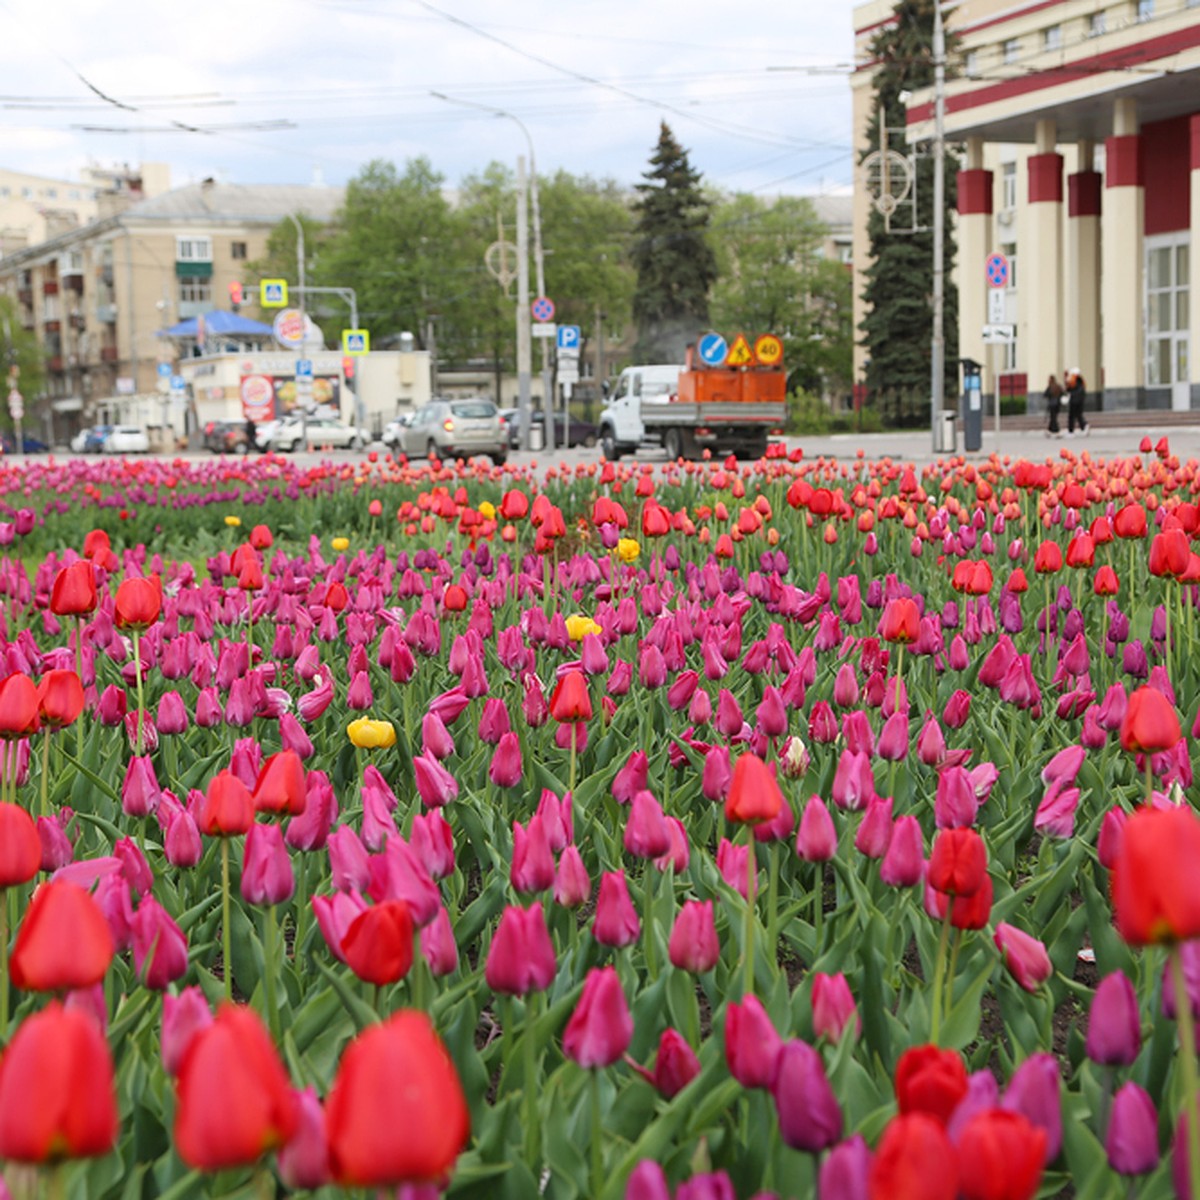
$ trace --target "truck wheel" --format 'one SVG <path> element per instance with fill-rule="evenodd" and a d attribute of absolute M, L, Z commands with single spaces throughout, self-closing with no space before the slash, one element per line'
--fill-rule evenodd
<path fill-rule="evenodd" d="M 613 430 L 607 428 L 602 431 L 601 438 L 602 452 L 605 459 L 609 461 L 615 462 L 620 458 L 620 453 L 612 431 Z"/>
<path fill-rule="evenodd" d="M 673 463 L 678 461 L 683 455 L 683 440 L 681 432 L 678 428 L 671 427 L 667 430 L 664 437 L 664 447 L 666 451 L 668 461 Z"/>

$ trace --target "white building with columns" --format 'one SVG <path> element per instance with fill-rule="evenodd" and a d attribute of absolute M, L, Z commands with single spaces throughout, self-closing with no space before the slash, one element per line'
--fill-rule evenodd
<path fill-rule="evenodd" d="M 1200 0 L 962 0 L 942 4 L 947 28 L 956 38 L 945 95 L 945 134 L 964 156 L 957 189 L 959 353 L 985 364 L 984 393 L 1025 396 L 1038 409 L 1049 377 L 1078 367 L 1096 404 L 1107 410 L 1200 407 L 1200 251 L 1191 252 L 1200 230 Z M 891 0 L 873 0 L 854 9 L 857 69 L 853 78 L 856 137 L 862 147 L 874 99 L 870 47 L 875 34 L 893 18 Z M 1013 268 L 1003 303 L 1005 321 L 1017 327 L 1014 344 L 985 346 L 982 330 L 996 314 L 984 264 L 996 252 L 1006 254 Z M 925 89 L 908 99 L 906 137 L 910 147 L 933 138 L 933 89 Z M 872 196 L 856 187 L 854 267 L 858 273 L 870 262 L 866 223 Z M 862 318 L 861 287 L 855 286 L 856 322 Z M 863 376 L 860 348 L 855 377 Z"/>

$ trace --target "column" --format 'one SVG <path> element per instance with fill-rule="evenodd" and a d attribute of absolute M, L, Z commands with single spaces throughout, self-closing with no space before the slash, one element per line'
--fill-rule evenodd
<path fill-rule="evenodd" d="M 1063 315 L 1061 226 L 1063 191 L 1063 158 L 1055 151 L 1056 125 L 1055 120 L 1041 119 L 1036 124 L 1036 152 L 1027 159 L 1028 187 L 1027 239 L 1019 248 L 1023 274 L 1019 284 L 1026 367 L 1031 410 L 1041 411 L 1043 392 L 1050 374 L 1060 375 L 1067 364 L 1063 364 L 1062 319 Z"/>
<path fill-rule="evenodd" d="M 1190 404 L 1192 409 L 1200 409 L 1200 114 L 1190 117 L 1190 237 L 1189 260 L 1189 377 L 1191 381 Z"/>
<path fill-rule="evenodd" d="M 966 168 L 957 174 L 958 248 L 958 313 L 959 319 L 958 342 L 960 357 L 973 359 L 983 365 L 989 362 L 981 330 L 987 322 L 987 286 L 985 265 L 991 246 L 993 222 L 993 172 L 983 169 L 983 138 L 968 137 L 966 149 Z M 988 379 L 985 384 L 995 394 L 994 380 Z"/>
<path fill-rule="evenodd" d="M 1080 141 L 1078 151 L 1078 171 L 1068 176 L 1068 216 L 1066 238 L 1066 275 L 1064 287 L 1064 369 L 1081 369 L 1090 391 L 1097 393 L 1100 389 L 1100 245 L 1101 175 L 1093 169 L 1093 144 L 1089 141 Z"/>
<path fill-rule="evenodd" d="M 1105 192 L 1101 222 L 1101 358 L 1103 379 L 1087 380 L 1089 391 L 1103 390 L 1103 408 L 1129 410 L 1138 408 L 1144 392 L 1143 305 L 1144 235 L 1144 198 L 1136 101 L 1124 98 L 1114 101 L 1113 135 L 1106 139 Z"/>

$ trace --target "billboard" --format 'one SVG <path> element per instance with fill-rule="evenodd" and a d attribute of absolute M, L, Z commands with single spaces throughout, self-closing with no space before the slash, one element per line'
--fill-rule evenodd
<path fill-rule="evenodd" d="M 242 375 L 240 379 L 240 396 L 244 415 L 258 423 L 283 416 L 295 409 L 297 405 L 296 381 L 293 374 L 281 375 L 257 373 Z M 316 375 L 311 382 L 312 406 L 340 415 L 340 396 L 341 382 L 338 376 Z"/>

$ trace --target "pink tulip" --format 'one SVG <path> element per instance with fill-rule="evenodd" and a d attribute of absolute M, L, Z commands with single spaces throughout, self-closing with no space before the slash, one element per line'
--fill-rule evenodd
<path fill-rule="evenodd" d="M 519 736 L 511 730 L 502 735 L 492 757 L 489 769 L 489 779 L 499 788 L 511 788 L 520 783 L 523 777 L 523 768 Z"/>
<path fill-rule="evenodd" d="M 432 712 L 427 712 L 422 719 L 422 738 L 424 754 L 434 759 L 441 760 L 454 753 L 455 745 L 453 738 L 440 716 Z"/>
<path fill-rule="evenodd" d="M 618 802 L 624 804 L 629 803 L 637 792 L 647 790 L 648 786 L 648 757 L 645 751 L 638 750 L 632 752 L 624 765 L 618 771 L 612 783 L 612 794 Z"/>
<path fill-rule="evenodd" d="M 927 765 L 937 765 L 945 757 L 946 749 L 945 739 L 938 721 L 931 713 L 927 713 L 926 720 L 917 740 L 917 750 L 920 761 Z"/>
<path fill-rule="evenodd" d="M 283 750 L 291 750 L 298 754 L 302 759 L 306 760 L 314 755 L 314 747 L 312 742 L 296 717 L 291 712 L 285 712 L 279 717 L 281 742 Z"/>
<path fill-rule="evenodd" d="M 143 818 L 152 814 L 158 806 L 161 796 L 161 790 L 157 780 L 153 764 L 149 756 L 132 756 L 126 769 L 122 786 L 122 809 L 126 815 L 137 818 Z"/>
<path fill-rule="evenodd" d="M 732 769 L 728 747 L 714 745 L 705 756 L 701 785 L 702 794 L 714 804 L 725 800 L 732 778 Z"/>
<path fill-rule="evenodd" d="M 677 916 L 669 939 L 668 952 L 671 963 L 678 969 L 695 974 L 701 974 L 712 969 L 719 959 L 719 945 L 715 925 L 712 901 L 689 900 L 684 903 Z"/>
<path fill-rule="evenodd" d="M 442 807 L 457 798 L 459 788 L 456 780 L 437 760 L 425 753 L 413 758 L 414 773 L 417 791 L 423 803 L 430 807 Z"/>
<path fill-rule="evenodd" d="M 453 874 L 455 867 L 455 857 L 452 829 L 439 810 L 435 809 L 425 814 L 417 814 L 413 816 L 409 842 L 410 846 L 432 879 L 439 880 Z"/>
<path fill-rule="evenodd" d="M 796 853 L 807 862 L 823 862 L 833 858 L 837 850 L 837 833 L 828 810 L 819 796 L 813 795 L 808 801 L 802 814 L 796 844 Z"/>
<path fill-rule="evenodd" d="M 307 1190 L 320 1188 L 331 1181 L 328 1144 L 325 1126 L 324 1111 L 315 1089 L 310 1087 L 295 1093 L 297 1120 L 295 1131 L 285 1145 L 278 1150 L 277 1158 L 280 1176 L 289 1189 Z"/>
<path fill-rule="evenodd" d="M 697 1056 L 685 1039 L 675 1029 L 667 1028 L 661 1036 L 653 1070 L 648 1070 L 630 1059 L 629 1064 L 667 1099 L 671 1099 L 681 1091 L 700 1073 L 701 1067 Z"/>
<path fill-rule="evenodd" d="M 899 712 L 893 714 L 885 722 L 881 731 L 877 748 L 877 752 L 880 758 L 886 761 L 900 761 L 907 757 L 909 749 L 909 723 L 907 713 Z"/>
<path fill-rule="evenodd" d="M 372 855 L 369 861 L 370 880 L 367 893 L 378 904 L 385 900 L 402 900 L 408 905 L 415 927 L 423 928 L 435 918 L 441 905 L 441 897 L 436 885 L 413 850 L 403 838 L 397 835 L 389 838 L 383 853 Z"/>
<path fill-rule="evenodd" d="M 1006 966 L 1018 984 L 1027 991 L 1034 992 L 1053 974 L 1053 966 L 1042 942 L 1021 930 L 1005 922 L 997 924 L 994 936 L 994 941 L 1002 956 Z"/>
<path fill-rule="evenodd" d="M 847 1026 L 854 1020 L 856 1031 L 861 1031 L 861 1023 L 854 1000 L 844 975 L 840 972 L 833 975 L 817 972 L 813 976 L 812 995 L 813 1025 L 814 1033 L 835 1043 L 840 1041 Z"/>
<path fill-rule="evenodd" d="M 444 907 L 439 907 L 437 914 L 431 922 L 417 932 L 419 947 L 429 966 L 431 974 L 434 978 L 444 977 L 457 969 L 459 959 L 458 950 L 449 916 Z"/>
<path fill-rule="evenodd" d="M 291 861 L 283 841 L 282 832 L 278 826 L 257 823 L 252 825 L 246 836 L 240 891 L 243 899 L 250 904 L 269 906 L 286 902 L 294 895 L 295 883 Z"/>
<path fill-rule="evenodd" d="M 578 849 L 573 843 L 564 848 L 560 856 L 555 880 L 554 893 L 555 902 L 565 908 L 577 908 L 586 903 L 590 896 L 591 888 L 590 880 Z"/>
<path fill-rule="evenodd" d="M 870 859 L 882 859 L 886 853 L 892 837 L 893 829 L 893 797 L 876 797 L 868 806 L 855 837 L 855 848 Z"/>
<path fill-rule="evenodd" d="M 306 773 L 305 784 L 305 804 L 302 814 L 289 819 L 285 836 L 286 843 L 290 848 L 308 852 L 325 850 L 332 827 L 338 816 L 338 803 L 327 775 L 323 771 L 314 770 Z"/>
<path fill-rule="evenodd" d="M 724 1029 L 724 1040 L 726 1063 L 730 1073 L 745 1088 L 769 1088 L 775 1073 L 776 1060 L 782 1045 L 782 1040 L 761 1003 L 752 993 L 739 1002 L 731 1002 L 727 1005 Z"/>
<path fill-rule="evenodd" d="M 496 745 L 511 728 L 507 707 L 502 699 L 494 696 L 485 701 L 478 728 L 479 739 L 486 744 Z M 432 714 L 427 714 L 427 720 L 437 720 Z"/>
<path fill-rule="evenodd" d="M 511 904 L 504 910 L 489 949 L 485 970 L 486 981 L 493 991 L 511 995 L 527 995 L 531 992 L 545 991 L 553 983 L 557 968 L 555 953 L 546 925 L 541 903 L 536 901 L 528 910 Z"/>
<path fill-rule="evenodd" d="M 555 881 L 555 866 L 545 827 L 540 817 L 535 814 L 525 826 L 513 821 L 513 847 L 509 881 L 518 893 L 535 893 L 544 891 L 552 887 Z"/>
<path fill-rule="evenodd" d="M 194 818 L 190 812 L 181 809 L 178 813 L 169 818 L 164 839 L 164 854 L 170 864 L 178 869 L 188 869 L 194 867 L 199 863 L 203 850 L 201 837 Z"/>
<path fill-rule="evenodd" d="M 637 941 L 641 932 L 640 922 L 630 897 L 624 871 L 605 872 L 601 878 L 593 927 L 593 935 L 600 944 L 618 948 L 630 945 Z"/>
<path fill-rule="evenodd" d="M 944 766 L 939 773 L 935 796 L 935 823 L 939 829 L 960 828 L 969 827 L 974 823 L 979 805 L 969 773 L 960 766 Z"/>
<path fill-rule="evenodd" d="M 905 815 L 896 819 L 889 844 L 880 866 L 880 878 L 886 885 L 896 887 L 910 887 L 922 879 L 924 866 L 923 834 L 916 818 L 910 815 Z"/>
<path fill-rule="evenodd" d="M 548 844 L 553 852 L 561 852 L 573 839 L 572 795 L 568 792 L 562 799 L 548 789 L 543 789 L 537 809 L 537 815 L 541 820 L 546 833 Z"/>
<path fill-rule="evenodd" d="M 725 883 L 739 894 L 743 899 L 747 899 L 749 861 L 750 847 L 732 843 L 726 838 L 722 838 L 719 844 L 716 859 L 717 868 Z"/>
<path fill-rule="evenodd" d="M 311 907 L 328 948 L 339 961 L 345 962 L 342 944 L 351 924 L 368 906 L 362 896 L 356 892 L 339 892 L 331 896 L 316 895 L 311 898 Z"/>
<path fill-rule="evenodd" d="M 213 1016 L 200 988 L 194 985 L 184 989 L 178 996 L 164 992 L 162 1018 L 161 1051 L 164 1068 L 170 1076 L 175 1076 L 193 1036 L 213 1023 Z"/>
<path fill-rule="evenodd" d="M 328 838 L 327 847 L 332 875 L 333 886 L 339 891 L 365 891 L 369 882 L 369 857 L 367 849 L 351 827 L 343 825 L 335 829 Z"/>
<path fill-rule="evenodd" d="M 135 971 L 145 986 L 160 991 L 185 974 L 188 967 L 187 939 L 177 924 L 152 896 L 144 896 L 132 921 L 132 945 Z"/>
<path fill-rule="evenodd" d="M 660 805 L 649 791 L 640 791 L 634 795 L 625 827 L 623 843 L 625 851 L 635 857 L 646 859 L 655 859 L 667 853 L 671 848 L 671 834 Z"/>
<path fill-rule="evenodd" d="M 610 1066 L 621 1058 L 632 1039 L 633 1023 L 618 975 L 613 967 L 591 969 L 585 979 L 582 995 L 566 1027 L 563 1037 L 563 1053 L 584 1068 Z"/>

